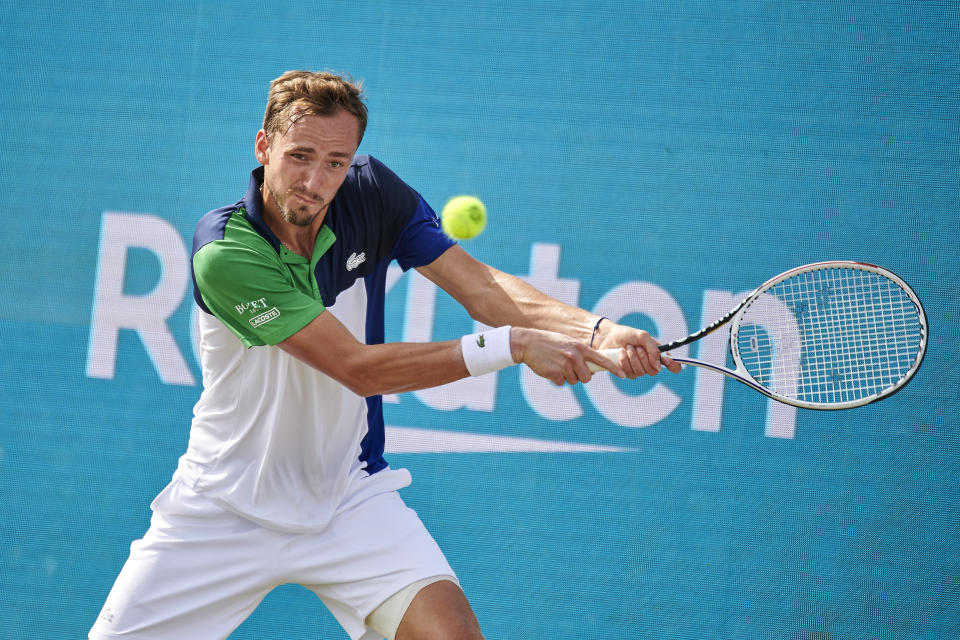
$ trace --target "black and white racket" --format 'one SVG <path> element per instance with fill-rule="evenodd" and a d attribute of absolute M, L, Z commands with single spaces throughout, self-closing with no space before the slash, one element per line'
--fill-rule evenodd
<path fill-rule="evenodd" d="M 698 340 L 730 322 L 730 348 L 736 369 L 685 357 L 670 356 L 677 362 L 702 367 L 725 374 L 778 401 L 808 409 L 843 409 L 861 406 L 888 397 L 906 385 L 921 365 L 929 338 L 926 315 L 916 294 L 902 279 L 883 267 L 852 261 L 817 262 L 793 269 L 766 281 L 721 319 L 685 338 L 658 347 L 664 353 Z M 618 349 L 604 350 L 607 356 L 616 357 Z"/>

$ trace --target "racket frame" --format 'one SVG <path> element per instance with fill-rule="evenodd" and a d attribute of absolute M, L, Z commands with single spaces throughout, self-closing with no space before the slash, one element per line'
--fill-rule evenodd
<path fill-rule="evenodd" d="M 665 353 L 698 340 L 712 333 L 729 322 L 732 323 L 728 343 L 736 368 L 732 370 L 720 365 L 688 357 L 670 356 L 677 362 L 712 370 L 732 378 L 777 401 L 806 409 L 831 410 L 847 409 L 866 405 L 890 396 L 904 387 L 916 373 L 924 359 L 929 332 L 925 311 L 916 293 L 898 276 L 887 269 L 869 263 L 854 261 L 824 261 L 805 265 L 788 270 L 766 281 L 749 294 L 736 306 L 718 320 L 684 338 L 659 346 L 659 350 Z M 915 305 L 922 330 L 921 342 L 914 362 L 908 371 L 895 383 L 874 394 L 853 400 L 833 403 L 805 401 L 777 394 L 757 381 L 744 366 L 737 347 L 737 337 L 743 315 L 754 301 L 780 282 L 799 274 L 829 268 L 850 268 L 871 272 L 889 279 L 899 286 Z"/>

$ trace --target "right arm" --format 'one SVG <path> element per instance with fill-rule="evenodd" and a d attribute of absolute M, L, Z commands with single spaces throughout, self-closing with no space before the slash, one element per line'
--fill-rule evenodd
<path fill-rule="evenodd" d="M 358 395 L 365 396 L 405 392 L 434 387 L 470 376 L 464 361 L 460 340 L 422 343 L 392 343 L 368 345 L 361 342 L 331 313 L 323 312 L 302 329 L 276 345 L 286 352 L 338 381 Z M 582 371 L 571 369 L 571 353 L 580 353 L 580 358 L 595 361 L 620 375 L 616 362 L 601 355 L 575 339 L 554 332 L 513 327 L 511 331 L 511 343 L 514 347 L 513 356 L 516 362 L 518 345 L 522 345 L 523 360 L 538 374 L 560 384 L 567 382 L 573 384 L 593 375 L 588 369 Z"/>
<path fill-rule="evenodd" d="M 331 313 L 323 312 L 301 330 L 276 345 L 281 349 L 341 383 L 359 396 L 365 396 L 412 391 L 442 385 L 470 375 L 463 361 L 459 340 L 424 343 L 392 343 L 369 345 L 362 343 Z"/>

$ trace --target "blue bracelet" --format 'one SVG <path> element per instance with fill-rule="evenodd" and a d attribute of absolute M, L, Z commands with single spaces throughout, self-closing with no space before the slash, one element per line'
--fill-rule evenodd
<path fill-rule="evenodd" d="M 593 344 L 600 324 L 603 320 L 607 320 L 609 319 L 603 315 L 596 323 L 593 329 L 589 345 L 593 349 Z"/>

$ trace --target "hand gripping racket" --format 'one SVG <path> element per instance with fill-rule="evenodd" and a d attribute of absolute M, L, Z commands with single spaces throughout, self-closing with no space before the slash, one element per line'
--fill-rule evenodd
<path fill-rule="evenodd" d="M 929 338 L 926 316 L 918 297 L 902 279 L 882 267 L 853 261 L 834 261 L 809 264 L 788 271 L 766 281 L 718 321 L 682 339 L 658 347 L 664 353 L 698 340 L 730 322 L 730 349 L 736 369 L 685 357 L 671 356 L 675 361 L 723 373 L 778 401 L 808 409 L 843 409 L 861 406 L 888 397 L 906 385 L 921 365 Z M 603 353 L 615 358 L 619 349 L 609 349 Z"/>

